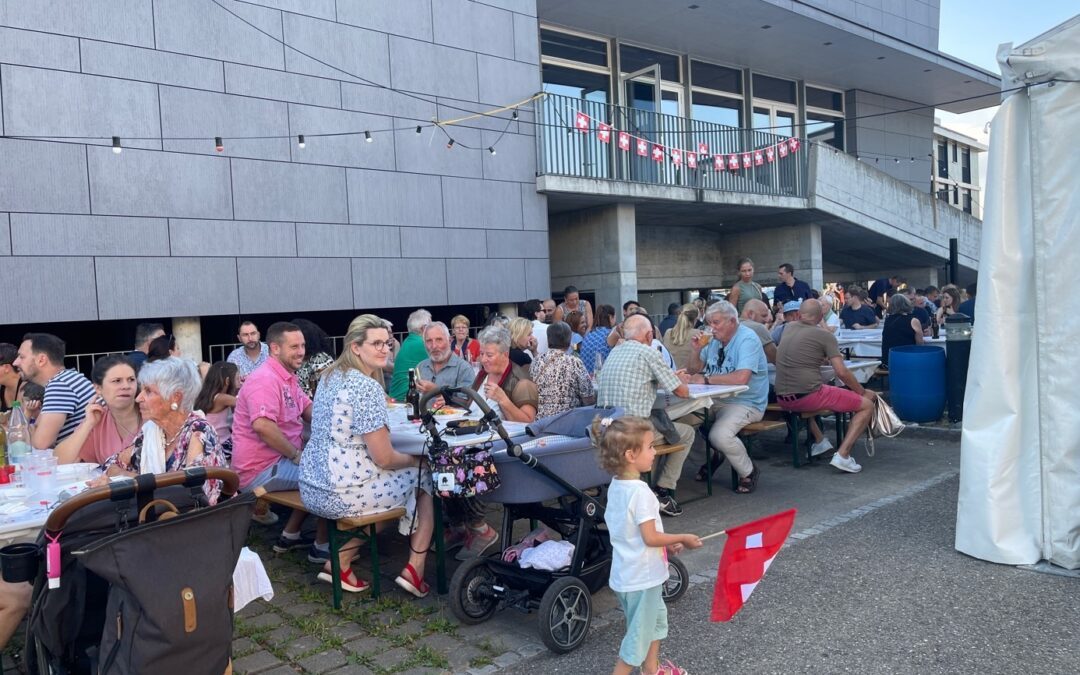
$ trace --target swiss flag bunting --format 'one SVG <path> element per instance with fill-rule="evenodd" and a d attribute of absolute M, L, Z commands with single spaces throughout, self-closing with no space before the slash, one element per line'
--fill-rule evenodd
<path fill-rule="evenodd" d="M 665 153 L 663 145 L 653 143 L 652 150 L 652 160 L 659 162 L 663 162 L 665 157 Z"/>
<path fill-rule="evenodd" d="M 697 169 L 698 163 L 698 157 L 696 153 L 687 151 L 686 156 L 686 162 L 687 168 L 692 169 Z"/>
<path fill-rule="evenodd" d="M 795 508 L 754 521 L 727 529 L 727 540 L 720 559 L 711 613 L 711 621 L 729 621 L 740 610 L 760 581 L 783 545 L 793 525 L 796 513 Z"/>
<path fill-rule="evenodd" d="M 788 145 L 786 142 L 782 142 L 777 145 L 777 152 L 780 158 L 785 158 L 788 154 Z"/>
<path fill-rule="evenodd" d="M 682 151 L 678 149 L 671 149 L 671 154 L 672 162 L 674 166 L 678 167 L 682 165 L 683 157 Z"/>
<path fill-rule="evenodd" d="M 639 156 L 648 156 L 649 153 L 648 148 L 648 143 L 643 139 L 637 139 L 636 146 L 636 151 Z"/>
<path fill-rule="evenodd" d="M 798 138 L 793 137 L 788 140 L 789 148 L 792 153 L 796 152 L 800 146 L 800 142 Z"/>
<path fill-rule="evenodd" d="M 760 166 L 764 164 L 764 153 L 760 150 L 758 150 L 753 153 L 754 161 L 754 166 Z"/>
<path fill-rule="evenodd" d="M 751 168 L 753 160 L 751 153 L 742 153 L 742 168 Z"/>
<path fill-rule="evenodd" d="M 590 127 L 590 121 L 588 116 L 582 112 L 577 112 L 575 116 L 575 128 L 580 131 L 588 131 Z"/>
<path fill-rule="evenodd" d="M 716 155 L 713 157 L 714 167 L 716 171 L 723 171 L 725 167 L 725 159 L 723 155 Z M 736 169 L 737 167 L 737 160 L 736 162 Z"/>
<path fill-rule="evenodd" d="M 775 147 L 771 146 L 765 149 L 765 154 L 767 162 L 772 163 L 775 159 Z"/>
<path fill-rule="evenodd" d="M 629 133 L 623 132 L 619 132 L 618 139 L 618 146 L 620 150 L 625 151 L 629 151 L 631 146 L 631 137 Z"/>
<path fill-rule="evenodd" d="M 728 155 L 728 168 L 733 171 L 737 171 L 740 167 L 739 155 L 734 154 Z"/>
<path fill-rule="evenodd" d="M 700 142 L 697 144 L 698 154 L 703 155 L 709 155 L 709 149 L 707 143 L 703 142 Z"/>
<path fill-rule="evenodd" d="M 600 141 L 604 143 L 610 143 L 611 137 L 611 126 L 600 121 L 597 125 L 597 135 Z"/>

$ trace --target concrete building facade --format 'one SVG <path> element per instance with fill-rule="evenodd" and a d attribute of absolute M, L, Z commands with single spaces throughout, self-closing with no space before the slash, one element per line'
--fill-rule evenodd
<path fill-rule="evenodd" d="M 981 218 L 983 199 L 981 168 L 981 154 L 988 150 L 988 146 L 967 135 L 941 125 L 939 120 L 935 120 L 933 144 L 933 163 L 932 192 L 939 199 L 977 218 Z"/>

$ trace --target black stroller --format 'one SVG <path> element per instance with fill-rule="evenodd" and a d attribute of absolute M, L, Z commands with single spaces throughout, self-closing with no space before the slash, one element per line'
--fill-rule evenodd
<path fill-rule="evenodd" d="M 239 488 L 235 472 L 215 468 L 198 468 L 158 475 L 147 474 L 80 493 L 61 503 L 50 515 L 38 540 L 39 551 L 60 565 L 59 579 L 41 563 L 35 578 L 25 646 L 27 672 L 54 675 L 74 673 L 116 674 L 197 672 L 212 674 L 230 673 L 233 620 L 232 574 L 247 536 L 254 495 L 230 498 Z M 223 481 L 220 503 L 209 508 L 202 487 L 210 479 Z"/>
<path fill-rule="evenodd" d="M 584 490 L 606 485 L 610 477 L 598 467 L 591 442 L 587 437 L 526 451 L 510 438 L 501 420 L 473 390 L 444 388 L 427 393 L 421 401 L 421 410 L 427 410 L 427 402 L 437 396 L 466 407 L 474 401 L 483 413 L 480 427 L 496 431 L 506 448 L 495 452 L 495 462 L 503 484 L 482 496 L 482 501 L 500 503 L 505 507 L 501 531 L 502 550 L 495 554 L 465 562 L 454 572 L 449 589 L 451 610 L 463 624 L 477 624 L 490 618 L 497 609 L 511 607 L 526 613 L 539 610 L 539 633 L 545 645 L 554 653 L 567 653 L 577 648 L 587 636 L 592 616 L 592 595 L 607 584 L 613 554 L 600 501 Z M 504 562 L 503 553 L 511 544 L 514 525 L 521 520 L 543 524 L 574 545 L 570 566 L 555 572 L 522 567 L 516 562 Z M 689 575 L 683 563 L 672 555 L 668 561 L 669 579 L 662 594 L 668 603 L 678 599 L 688 587 Z M 436 411 L 426 411 L 421 420 L 435 447 L 444 442 L 436 423 Z M 598 409 L 600 416 L 612 416 L 616 411 Z M 565 477 L 551 467 L 559 467 Z"/>

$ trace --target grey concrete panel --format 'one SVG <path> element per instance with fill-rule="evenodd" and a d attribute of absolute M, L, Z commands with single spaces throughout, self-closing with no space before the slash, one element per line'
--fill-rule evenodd
<path fill-rule="evenodd" d="M 250 160 L 233 160 L 232 176 L 236 219 L 318 222 L 348 222 L 345 169 L 341 168 Z"/>
<path fill-rule="evenodd" d="M 100 255 L 153 256 L 168 255 L 169 243 L 167 220 L 160 218 L 109 217 L 78 215 L 11 213 L 11 241 L 13 254 L 27 256 Z"/>
<path fill-rule="evenodd" d="M 166 150 L 216 155 L 213 136 L 222 136 L 225 149 L 222 155 L 226 156 L 289 161 L 291 140 L 285 138 L 271 139 L 241 138 L 251 136 L 290 136 L 287 103 L 226 94 L 162 86 L 160 90 L 161 118 L 164 136 L 176 138 L 200 138 L 205 140 L 165 140 L 164 145 Z"/>
<path fill-rule="evenodd" d="M 384 88 L 346 83 L 342 83 L 342 107 L 346 109 L 428 122 L 431 118 L 436 116 L 436 105 L 427 97 L 418 98 Z"/>
<path fill-rule="evenodd" d="M 154 46 L 153 18 L 150 4 L 142 0 L 111 0 L 107 2 L 80 2 L 68 0 L 38 0 L 29 2 L 17 1 L 4 2 L 0 9 L 0 25 L 57 34 L 70 35 L 150 47 Z"/>
<path fill-rule="evenodd" d="M 226 92 L 231 93 L 290 102 L 339 108 L 341 99 L 339 82 L 332 80 L 234 64 L 226 62 L 225 67 Z"/>
<path fill-rule="evenodd" d="M 49 136 L 84 136 L 101 138 L 85 142 L 106 145 L 111 144 L 110 136 L 153 138 L 160 136 L 157 94 L 156 87 L 151 84 L 66 72 L 16 66 L 3 66 L 0 70 L 4 92 L 4 108 L 5 130 L 8 135 Z M 124 146 L 160 148 L 157 140 L 125 141 Z"/>
<path fill-rule="evenodd" d="M 503 302 L 519 302 L 526 298 L 525 269 L 523 260 L 511 260 L 489 259 L 480 264 L 473 260 L 448 259 L 446 263 L 447 278 L 453 280 L 448 287 L 448 304 L 469 304 Z"/>
<path fill-rule="evenodd" d="M 422 93 L 474 101 L 478 100 L 477 66 L 475 53 L 394 36 L 390 36 L 390 57 L 391 75 L 395 88 Z"/>
<path fill-rule="evenodd" d="M 479 130 L 456 126 L 447 126 L 446 133 L 455 140 L 454 148 L 447 148 L 448 136 L 438 129 L 427 129 L 421 134 L 416 134 L 413 128 L 405 128 L 395 133 L 395 145 L 397 170 L 455 176 L 479 178 L 483 175 L 481 154 L 486 154 L 486 150 L 482 150 L 482 136 Z"/>
<path fill-rule="evenodd" d="M 107 215 L 157 216 L 224 219 L 232 217 L 228 159 L 176 153 L 128 150 L 117 156 L 109 148 L 89 146 L 87 150 L 93 213 Z"/>
<path fill-rule="evenodd" d="M 242 313 L 294 312 L 351 309 L 353 305 L 351 261 L 347 259 L 293 258 L 248 258 L 236 260 L 240 291 L 240 309 Z"/>
<path fill-rule="evenodd" d="M 9 219 L 9 214 L 5 213 L 0 214 L 0 255 L 10 255 L 11 253 Z"/>
<path fill-rule="evenodd" d="M 521 214 L 521 192 L 519 184 L 508 182 L 474 180 L 443 177 L 443 191 L 445 226 L 459 228 L 504 229 L 522 229 Z"/>
<path fill-rule="evenodd" d="M 353 258 L 352 265 L 354 302 L 357 309 L 368 310 L 386 307 L 433 307 L 448 304 L 447 287 L 447 261 L 440 259 L 403 258 L 399 259 Z M 476 266 L 475 261 L 468 261 L 469 265 Z"/>
<path fill-rule="evenodd" d="M 536 19 L 520 14 L 514 14 L 514 59 L 535 65 L 539 63 L 539 37 Z"/>
<path fill-rule="evenodd" d="M 13 64 L 75 71 L 79 71 L 79 44 L 76 38 L 67 37 L 38 32 L 0 27 L 0 62 Z"/>
<path fill-rule="evenodd" d="M 537 16 L 537 0 L 485 0 L 485 4 L 530 16 Z"/>
<path fill-rule="evenodd" d="M 486 234 L 484 230 L 433 228 L 402 228 L 401 233 L 401 245 L 403 255 L 411 257 L 469 258 L 487 258 Z"/>
<path fill-rule="evenodd" d="M 288 257 L 297 255 L 296 232 L 293 223 L 285 222 L 180 219 L 169 219 L 168 232 L 172 256 L 209 257 Z"/>
<path fill-rule="evenodd" d="M 535 183 L 537 166 L 535 140 L 533 136 L 508 133 L 500 137 L 496 132 L 484 131 L 483 136 L 484 147 L 494 146 L 497 154 L 492 155 L 488 152 L 481 153 L 484 178 L 522 182 Z"/>
<path fill-rule="evenodd" d="M 94 259 L 90 257 L 8 257 L 0 267 L 0 289 L 26 288 L 29 279 L 33 282 L 33 293 L 5 293 L 0 314 L 0 324 L 33 323 L 55 321 L 92 321 L 98 319 L 97 302 L 94 281 Z"/>
<path fill-rule="evenodd" d="M 491 230 L 487 234 L 487 258 L 549 258 L 548 233 L 544 231 Z"/>
<path fill-rule="evenodd" d="M 354 169 L 348 169 L 349 210 L 350 222 L 362 224 L 409 226 L 414 227 L 441 227 L 443 223 L 443 210 L 440 180 L 437 176 Z"/>
<path fill-rule="evenodd" d="M 389 2 L 382 0 L 337 0 L 337 18 L 339 22 L 427 41 L 431 41 L 433 36 L 431 19 L 432 9 L 432 0 L 396 0 Z"/>
<path fill-rule="evenodd" d="M 286 11 L 325 19 L 334 20 L 336 15 L 335 0 L 243 0 L 248 3 Z"/>
<path fill-rule="evenodd" d="M 308 106 L 289 104 L 289 119 L 293 134 L 305 133 L 305 147 L 302 151 L 294 143 L 290 143 L 292 161 L 296 162 L 391 170 L 395 168 L 395 160 L 393 132 L 389 131 L 372 134 L 372 141 L 367 143 L 363 134 L 344 136 L 316 136 L 325 133 L 360 132 L 367 130 L 386 130 L 394 127 L 394 120 L 390 117 Z"/>
<path fill-rule="evenodd" d="M 535 65 L 486 55 L 478 54 L 479 90 L 479 101 L 499 106 L 509 104 L 528 97 L 540 90 L 541 86 L 540 70 Z"/>
<path fill-rule="evenodd" d="M 537 192 L 535 184 L 523 183 L 520 187 L 521 191 L 523 227 L 527 230 L 548 230 L 548 220 L 546 196 Z"/>
<path fill-rule="evenodd" d="M 385 86 L 390 84 L 387 38 L 385 34 L 347 25 L 286 13 L 284 17 L 285 42 L 296 49 L 286 49 L 286 69 L 293 72 L 349 81 L 364 81 Z M 299 50 L 336 67 L 330 68 L 296 51 Z"/>
<path fill-rule="evenodd" d="M 523 297 L 536 298 L 543 298 L 550 297 L 552 289 L 549 259 L 529 259 L 525 260 L 526 291 Z"/>
<path fill-rule="evenodd" d="M 206 90 L 224 91 L 224 72 L 222 63 L 214 60 L 104 42 L 84 40 L 81 44 L 82 72 Z"/>
<path fill-rule="evenodd" d="M 468 0 L 440 0 L 432 5 L 434 36 L 435 43 L 508 58 L 514 58 L 513 14 L 508 11 Z"/>
<path fill-rule="evenodd" d="M 0 210 L 9 211 L 69 213 L 89 213 L 90 209 L 86 170 L 86 150 L 83 146 L 71 144 L 0 139 L 0 203 Z"/>
<path fill-rule="evenodd" d="M 399 228 L 391 226 L 379 226 L 321 223 L 297 223 L 296 230 L 298 255 L 302 257 L 345 257 L 398 258 L 401 254 L 401 241 L 399 235 Z"/>
<path fill-rule="evenodd" d="M 239 313 L 236 262 L 232 258 L 98 257 L 95 262 L 100 320 L 123 319 L 162 316 L 201 316 Z"/>
<path fill-rule="evenodd" d="M 208 2 L 180 2 L 174 0 L 154 3 L 154 16 L 158 49 L 246 64 L 284 69 L 284 48 L 279 42 L 261 33 L 220 7 Z M 281 39 L 281 12 L 232 0 L 220 0 L 228 9 L 277 39 Z"/>

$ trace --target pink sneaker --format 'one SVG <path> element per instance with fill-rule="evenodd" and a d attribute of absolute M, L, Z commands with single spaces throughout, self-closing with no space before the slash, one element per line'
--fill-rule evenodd
<path fill-rule="evenodd" d="M 687 671 L 673 664 L 670 660 L 666 660 L 660 667 L 656 675 L 689 675 Z"/>
<path fill-rule="evenodd" d="M 478 532 L 474 532 L 469 528 L 465 544 L 455 557 L 458 561 L 464 561 L 479 557 L 499 539 L 499 535 L 497 531 L 485 522 L 484 531 Z"/>

